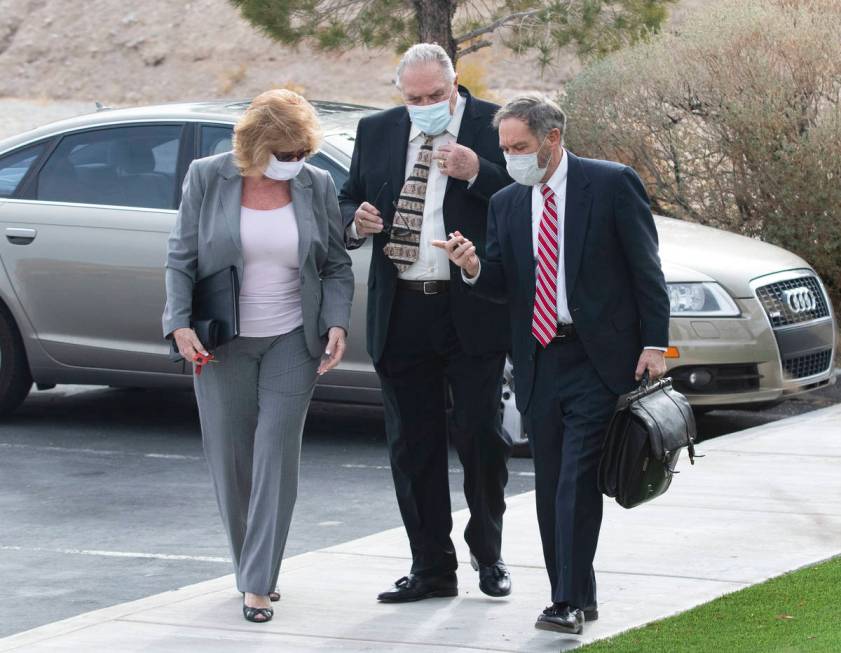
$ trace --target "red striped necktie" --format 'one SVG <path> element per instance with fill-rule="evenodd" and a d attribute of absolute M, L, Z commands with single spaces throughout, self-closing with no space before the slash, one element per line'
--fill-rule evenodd
<path fill-rule="evenodd" d="M 539 343 L 545 348 L 557 334 L 557 279 L 559 248 L 559 231 L 555 194 L 548 185 L 544 184 L 541 190 L 544 198 L 544 206 L 538 234 L 536 286 L 532 329 L 532 333 Z"/>

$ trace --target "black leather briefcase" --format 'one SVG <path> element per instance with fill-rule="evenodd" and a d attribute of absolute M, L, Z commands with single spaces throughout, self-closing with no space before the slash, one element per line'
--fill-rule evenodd
<path fill-rule="evenodd" d="M 237 269 L 232 266 L 203 278 L 194 284 L 190 325 L 194 329 L 199 340 L 209 352 L 237 337 L 239 333 L 239 285 Z M 173 337 L 170 358 L 174 361 L 182 360 Z"/>
<path fill-rule="evenodd" d="M 664 493 L 670 486 L 681 449 L 687 448 L 692 465 L 696 456 L 694 446 L 696 427 L 692 410 L 685 396 L 673 389 L 671 379 L 666 378 L 654 383 L 648 383 L 646 378 L 638 389 L 620 398 L 608 429 L 598 475 L 599 490 L 624 507 L 631 508 L 651 500 Z"/>

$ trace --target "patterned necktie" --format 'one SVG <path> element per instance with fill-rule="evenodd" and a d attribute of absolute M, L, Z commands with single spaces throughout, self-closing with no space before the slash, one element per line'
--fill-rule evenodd
<path fill-rule="evenodd" d="M 554 193 L 548 185 L 544 185 L 541 191 L 544 197 L 544 206 L 538 234 L 536 287 L 532 328 L 532 334 L 543 347 L 547 346 L 557 333 L 557 278 L 559 250 L 557 207 Z"/>
<path fill-rule="evenodd" d="M 432 136 L 424 135 L 425 139 L 420 148 L 416 162 L 402 188 L 397 204 L 397 211 L 401 215 L 392 218 L 392 233 L 388 242 L 382 250 L 390 258 L 401 273 L 406 271 L 418 259 L 420 238 L 428 179 L 432 158 Z M 394 234 L 395 225 L 399 231 L 399 235 Z"/>

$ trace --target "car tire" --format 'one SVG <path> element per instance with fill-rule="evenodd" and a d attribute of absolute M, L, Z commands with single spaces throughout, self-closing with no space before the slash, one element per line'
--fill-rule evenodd
<path fill-rule="evenodd" d="M 532 458 L 532 453 L 529 444 L 519 444 L 513 446 L 511 452 L 511 457 L 516 458 Z"/>
<path fill-rule="evenodd" d="M 12 318 L 6 310 L 0 309 L 0 417 L 8 415 L 18 408 L 30 392 L 33 381 L 20 334 Z"/>

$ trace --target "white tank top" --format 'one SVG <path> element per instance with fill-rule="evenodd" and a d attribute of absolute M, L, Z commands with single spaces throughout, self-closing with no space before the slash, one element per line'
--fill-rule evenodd
<path fill-rule="evenodd" d="M 259 210 L 241 207 L 240 229 L 244 260 L 244 270 L 240 290 L 240 335 L 244 337 L 264 337 L 281 335 L 291 331 L 304 323 L 302 318 L 298 246 L 299 236 L 293 207 L 291 202 L 282 208 L 268 210 Z"/>

